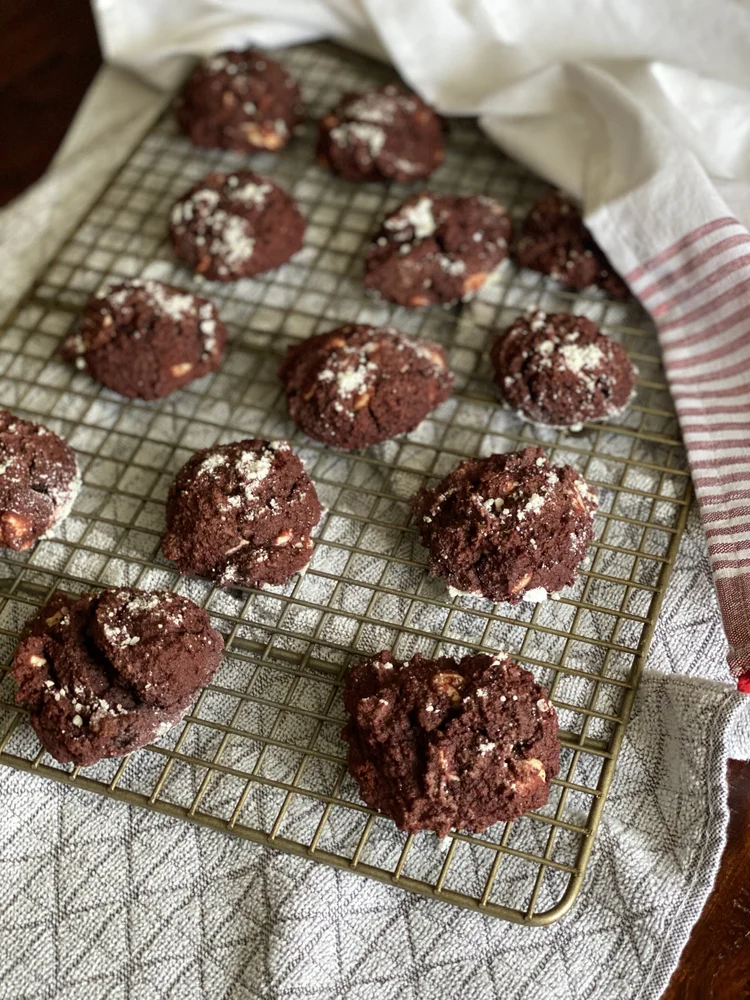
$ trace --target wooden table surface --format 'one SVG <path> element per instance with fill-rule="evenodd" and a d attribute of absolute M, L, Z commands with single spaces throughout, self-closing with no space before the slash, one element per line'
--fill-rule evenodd
<path fill-rule="evenodd" d="M 101 60 L 93 21 L 87 0 L 9 0 L 0 6 L 0 203 L 7 203 L 41 175 L 58 146 Z M 691 936 L 663 1000 L 750 1000 L 750 763 L 730 761 L 728 766 L 730 823 L 727 846 L 715 888 Z"/>

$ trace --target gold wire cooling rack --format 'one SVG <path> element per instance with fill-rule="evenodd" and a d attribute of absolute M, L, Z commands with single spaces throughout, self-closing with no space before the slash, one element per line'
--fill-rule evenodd
<path fill-rule="evenodd" d="M 579 891 L 690 502 L 690 480 L 652 326 L 636 303 L 561 292 L 540 275 L 505 264 L 498 280 L 460 310 L 407 311 L 366 298 L 361 287 L 361 254 L 379 219 L 409 193 L 405 186 L 348 185 L 315 164 L 314 121 L 345 91 L 384 81 L 389 70 L 327 44 L 289 49 L 279 57 L 301 82 L 311 116 L 286 152 L 248 157 L 198 150 L 178 135 L 168 112 L 152 128 L 21 303 L 0 336 L 0 401 L 20 415 L 42 421 L 68 438 L 78 453 L 85 484 L 69 519 L 29 554 L 0 550 L 0 662 L 8 668 L 22 623 L 57 587 L 73 593 L 114 584 L 173 588 L 206 606 L 226 640 L 224 663 L 182 724 L 152 747 L 83 770 L 58 764 L 43 751 L 13 701 L 14 685 L 6 673 L 0 685 L 0 762 L 348 870 L 450 903 L 527 924 L 549 924 L 568 910 Z M 385 648 L 399 656 L 507 649 L 548 686 L 562 725 L 562 769 L 545 808 L 480 835 L 407 836 L 361 803 L 345 767 L 341 686 L 346 667 L 357 655 Z M 544 445 L 553 461 L 571 463 L 601 491 L 596 533 L 577 584 L 555 602 L 511 608 L 474 597 L 449 597 L 442 583 L 430 577 L 409 516 L 409 499 L 426 478 L 442 476 L 463 458 L 532 444 Z M 222 591 L 204 580 L 179 577 L 159 554 L 165 494 L 173 475 L 195 449 L 244 437 L 289 438 L 302 455 L 327 509 L 308 572 L 278 589 Z M 413 433 L 358 454 L 341 454 L 299 435 L 289 421 L 275 369 L 287 344 L 347 321 L 386 323 L 445 344 L 457 380 L 454 395 Z M 90 294 L 109 278 L 152 277 L 195 288 L 215 300 L 230 331 L 230 347 L 221 371 L 156 404 L 122 399 L 56 359 L 58 341 Z M 496 404 L 487 352 L 493 334 L 529 305 L 583 312 L 623 342 L 640 369 L 637 400 L 617 423 L 586 426 L 579 435 L 530 427 Z M 167 245 L 165 220 L 173 200 L 208 170 L 244 164 L 271 175 L 296 197 L 309 221 L 304 250 L 278 272 L 229 285 L 204 282 L 176 264 Z M 434 191 L 496 196 L 519 222 L 544 186 L 490 143 L 472 121 L 449 122 L 446 161 L 429 182 Z"/>

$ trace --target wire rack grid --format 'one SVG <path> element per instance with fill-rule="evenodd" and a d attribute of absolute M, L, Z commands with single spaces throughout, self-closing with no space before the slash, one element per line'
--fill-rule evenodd
<path fill-rule="evenodd" d="M 172 588 L 206 607 L 227 644 L 222 665 L 182 723 L 156 744 L 123 758 L 83 769 L 60 765 L 44 752 L 13 702 L 14 685 L 6 673 L 0 684 L 0 762 L 346 869 L 457 905 L 527 924 L 549 924 L 568 910 L 579 891 L 690 501 L 690 479 L 652 328 L 638 304 L 562 292 L 542 276 L 504 264 L 497 280 L 461 310 L 408 311 L 366 298 L 361 288 L 361 254 L 380 217 L 410 192 L 406 186 L 348 185 L 314 162 L 314 121 L 345 91 L 383 82 L 389 70 L 325 43 L 286 50 L 279 58 L 301 82 L 310 116 L 288 149 L 277 157 L 199 151 L 178 135 L 168 112 L 152 128 L 18 307 L 0 335 L 0 397 L 2 404 L 63 434 L 77 450 L 85 484 L 70 517 L 29 554 L 0 550 L 0 656 L 7 671 L 22 624 L 58 587 L 72 593 L 113 585 Z M 562 723 L 562 767 L 545 808 L 476 836 L 455 832 L 441 842 L 431 835 L 407 836 L 361 803 L 345 766 L 341 688 L 345 669 L 357 655 L 392 648 L 398 657 L 508 650 L 548 686 Z M 442 582 L 429 577 L 409 514 L 409 499 L 425 480 L 442 476 L 463 458 L 533 444 L 543 445 L 554 462 L 569 462 L 598 487 L 601 504 L 595 535 L 576 585 L 557 601 L 511 609 L 476 597 L 449 597 Z M 245 437 L 288 438 L 304 459 L 326 508 L 307 573 L 269 591 L 221 590 L 200 579 L 179 577 L 159 553 L 165 495 L 173 475 L 196 448 Z M 397 327 L 444 344 L 457 379 L 454 395 L 411 434 L 356 454 L 342 454 L 304 438 L 289 421 L 275 370 L 288 343 L 354 320 Z M 146 276 L 192 287 L 215 300 L 230 331 L 228 354 L 220 371 L 155 404 L 124 400 L 57 359 L 59 339 L 103 280 Z M 583 312 L 624 343 L 640 370 L 637 399 L 627 414 L 613 424 L 587 425 L 580 434 L 534 428 L 499 407 L 488 372 L 491 336 L 529 305 Z M 197 279 L 173 260 L 164 223 L 173 200 L 207 170 L 245 165 L 273 177 L 297 199 L 309 222 L 303 251 L 277 272 L 226 286 Z M 544 186 L 486 139 L 473 121 L 449 122 L 446 161 L 429 182 L 433 191 L 487 194 L 502 200 L 518 223 Z"/>

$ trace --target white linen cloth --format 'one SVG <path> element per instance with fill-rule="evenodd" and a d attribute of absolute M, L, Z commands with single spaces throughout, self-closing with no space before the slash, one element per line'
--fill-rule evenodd
<path fill-rule="evenodd" d="M 727 757 L 750 757 L 750 702 L 726 686 L 725 647 L 699 520 L 693 515 L 680 553 L 580 899 L 571 913 L 551 928 L 528 929 L 469 914 L 351 876 L 18 773 L 0 771 L 0 856 L 7 893 L 0 915 L 0 1000 L 22 997 L 255 998 L 443 998 L 450 996 L 595 1000 L 646 1000 L 662 993 L 714 879 L 724 842 L 727 818 L 725 770 Z M 42 184 L 0 215 L 0 258 L 17 296 L 81 211 L 162 100 L 109 69 L 103 74 L 57 164 Z M 146 52 L 149 36 L 158 40 L 158 52 L 202 51 L 256 39 L 266 44 L 332 31 L 367 45 L 363 6 L 277 3 L 274 8 L 286 34 L 265 33 L 246 16 L 253 4 L 182 3 L 173 26 L 153 27 L 164 4 L 128 4 L 139 32 L 131 38 L 129 52 Z M 107 30 L 126 10 L 120 5 L 100 14 L 110 54 L 127 61 Z M 449 7 L 466 20 L 490 9 L 467 3 Z M 403 5 L 402 24 L 423 4 Z M 165 83 L 174 70 L 161 65 L 158 78 Z M 559 183 L 552 157 L 544 172 Z M 574 27 L 585 20 L 578 5 Z M 628 270 L 606 242 L 615 263 Z M 392 4 L 371 4 L 386 13 Z M 319 22 L 319 11 L 336 22 Z"/>

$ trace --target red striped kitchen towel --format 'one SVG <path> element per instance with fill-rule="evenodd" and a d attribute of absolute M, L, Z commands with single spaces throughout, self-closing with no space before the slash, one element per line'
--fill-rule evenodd
<path fill-rule="evenodd" d="M 728 661 L 740 689 L 750 693 L 750 233 L 735 218 L 721 217 L 698 227 L 626 275 L 630 286 L 657 322 L 668 380 L 677 408 L 708 543 L 708 549 L 729 648 Z"/>

